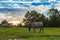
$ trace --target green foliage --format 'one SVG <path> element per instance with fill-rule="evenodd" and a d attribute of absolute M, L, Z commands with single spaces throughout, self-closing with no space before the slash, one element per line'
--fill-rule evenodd
<path fill-rule="evenodd" d="M 60 21 L 59 11 L 58 10 L 53 8 L 54 9 L 49 9 L 49 15 L 50 13 L 49 20 L 50 18 L 49 22 L 49 26 L 53 27 L 57 27 L 55 26 L 59 27 Z"/>
<path fill-rule="evenodd" d="M 29 11 L 26 13 L 24 21 L 26 22 L 30 22 L 28 21 L 33 22 L 38 22 L 42 21 L 43 22 L 45 27 L 59 27 L 60 25 L 60 14 L 58 10 L 53 8 L 51 9 L 49 9 L 48 15 L 50 16 L 46 17 L 44 14 L 38 13 L 34 10 L 30 12 Z"/>
<path fill-rule="evenodd" d="M 44 20 L 44 16 L 45 17 L 43 14 L 39 13 L 38 13 L 34 10 L 30 12 L 29 11 L 26 13 L 25 18 L 27 21 L 34 22 L 39 21 L 39 22 Z"/>

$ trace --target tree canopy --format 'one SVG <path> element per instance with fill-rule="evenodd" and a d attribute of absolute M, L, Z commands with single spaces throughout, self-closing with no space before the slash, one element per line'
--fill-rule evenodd
<path fill-rule="evenodd" d="M 30 12 L 28 11 L 25 16 L 25 20 L 27 21 L 34 22 L 38 22 L 43 21 L 45 16 L 43 15 L 45 14 L 38 13 L 34 10 Z"/>
<path fill-rule="evenodd" d="M 41 22 L 41 20 L 44 24 L 44 26 L 49 27 L 59 27 L 60 25 L 60 14 L 58 10 L 53 8 L 48 10 L 50 11 L 47 13 L 49 16 L 50 17 L 45 17 L 48 15 L 45 16 L 44 14 L 36 12 L 35 10 L 31 11 L 32 12 L 27 11 L 27 14 L 26 12 L 25 17 L 23 21 L 28 22 Z"/>

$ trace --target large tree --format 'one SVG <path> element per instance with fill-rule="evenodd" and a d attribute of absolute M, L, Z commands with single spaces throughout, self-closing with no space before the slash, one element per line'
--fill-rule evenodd
<path fill-rule="evenodd" d="M 59 11 L 57 9 L 51 8 L 53 9 L 49 9 L 49 13 L 50 17 L 49 15 L 50 21 L 50 26 L 53 27 L 59 26 L 59 20 L 58 22 L 59 18 Z"/>
<path fill-rule="evenodd" d="M 30 22 L 28 21 L 33 22 L 38 22 L 43 21 L 45 16 L 43 14 L 39 13 L 34 10 L 30 12 L 29 11 L 26 13 L 24 21 L 28 22 L 26 21 Z"/>

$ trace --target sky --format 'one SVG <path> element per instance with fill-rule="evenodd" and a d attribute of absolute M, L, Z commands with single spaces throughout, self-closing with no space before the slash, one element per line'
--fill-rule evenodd
<path fill-rule="evenodd" d="M 60 0 L 0 0 L 0 23 L 2 20 L 6 20 L 5 19 L 9 21 L 20 21 L 21 22 L 23 20 L 24 16 L 27 11 L 31 11 L 34 10 L 38 12 L 38 13 L 42 13 L 46 14 L 49 9 L 54 8 L 58 9 L 60 12 Z"/>

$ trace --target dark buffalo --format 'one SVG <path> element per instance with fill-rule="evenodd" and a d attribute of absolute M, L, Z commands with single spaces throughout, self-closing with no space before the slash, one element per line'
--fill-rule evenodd
<path fill-rule="evenodd" d="M 40 31 L 38 32 L 43 32 L 43 22 L 29 22 L 25 24 L 28 26 L 29 33 L 32 27 L 35 33 L 36 29 L 36 28 L 40 28 Z"/>

